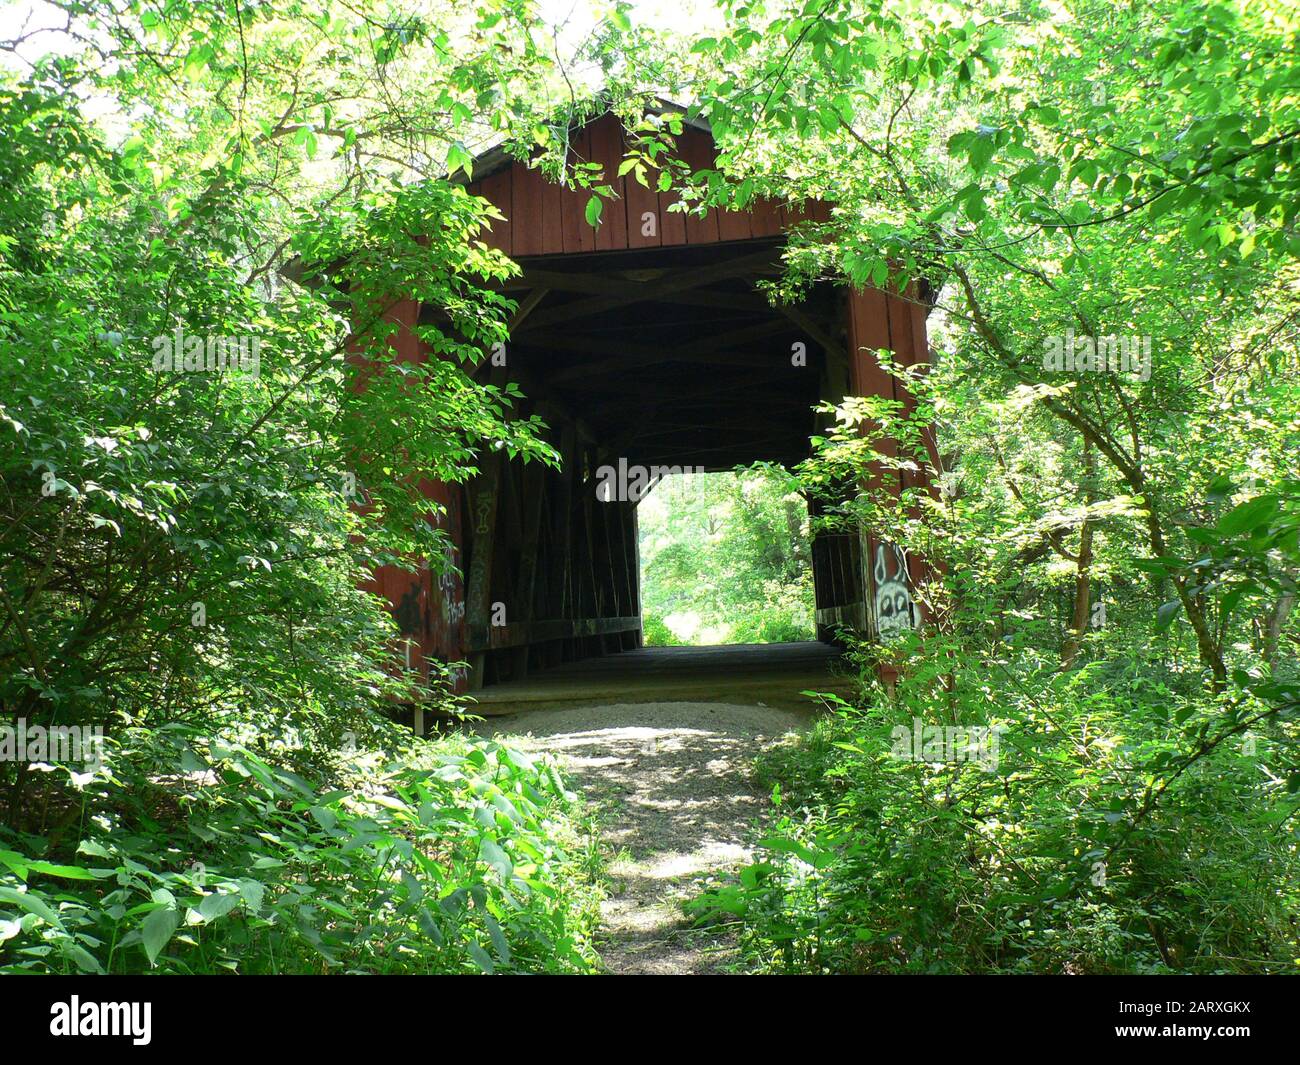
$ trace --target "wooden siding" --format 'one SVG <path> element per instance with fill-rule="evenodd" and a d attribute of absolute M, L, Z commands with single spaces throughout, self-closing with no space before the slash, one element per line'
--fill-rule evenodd
<path fill-rule="evenodd" d="M 570 162 L 600 162 L 604 172 L 599 184 L 612 186 L 616 198 L 604 199 L 601 222 L 594 228 L 585 221 L 586 204 L 592 193 L 587 189 L 563 188 L 547 180 L 540 171 L 516 161 L 482 179 L 470 182 L 468 191 L 493 203 L 507 218 L 494 223 L 484 242 L 516 258 L 670 246 L 712 244 L 774 236 L 803 220 L 825 221 L 830 209 L 822 202 L 790 206 L 770 201 L 757 201 L 745 211 L 710 209 L 701 216 L 668 209 L 681 199 L 676 191 L 657 192 L 658 170 L 647 173 L 648 188 L 640 184 L 633 174 L 617 175 L 628 142 L 618 117 L 606 114 L 571 134 Z M 708 134 L 689 127 L 677 139 L 678 153 L 697 170 L 715 167 L 716 150 Z M 654 214 L 653 233 L 645 233 L 644 215 Z"/>
<path fill-rule="evenodd" d="M 595 501 L 588 472 L 613 454 L 608 440 L 593 438 L 573 411 L 540 400 L 549 378 L 539 363 L 519 413 L 543 413 L 564 466 L 560 471 L 489 455 L 482 475 L 467 487 L 422 480 L 421 489 L 432 503 L 431 519 L 450 539 L 456 571 L 439 578 L 426 567 L 413 574 L 384 566 L 365 587 L 388 600 L 404 637 L 411 641 L 411 664 L 427 676 L 430 661 L 467 661 L 471 669 L 457 681 L 459 690 L 526 675 L 530 668 L 641 645 L 636 507 Z M 491 202 L 505 215 L 483 234 L 484 242 L 516 259 L 728 244 L 712 256 L 742 259 L 803 220 L 826 221 L 828 205 L 754 201 L 745 212 L 710 209 L 701 216 L 668 209 L 679 200 L 677 191 L 657 192 L 657 172 L 648 173 L 649 188 L 617 171 L 627 145 L 620 121 L 608 114 L 571 134 L 571 160 L 599 162 L 617 197 L 604 200 L 601 223 L 593 228 L 584 217 L 590 191 L 559 187 L 517 160 L 469 184 L 468 191 Z M 928 365 L 924 305 L 917 299 L 873 289 L 846 290 L 824 321 L 835 327 L 816 335 L 827 360 L 821 398 L 839 400 L 846 384 L 851 395 L 887 395 L 910 407 L 914 402 L 902 385 L 882 369 L 874 351 L 889 348 L 904 367 Z M 872 536 L 866 532 L 818 536 L 812 551 L 819 637 L 830 638 L 840 625 L 859 629 L 872 625 Z M 407 300 L 392 312 L 401 327 L 392 342 L 400 360 L 423 361 L 429 354 L 413 333 L 421 308 Z M 680 155 L 695 168 L 713 167 L 717 155 L 709 134 L 688 127 L 678 139 Z M 878 465 L 869 476 L 897 496 L 919 476 Z M 542 305 L 525 327 L 546 329 L 549 315 L 567 322 L 574 304 Z M 540 290 L 557 266 L 534 264 Z M 671 394 L 646 404 L 649 412 L 672 407 Z M 925 577 L 919 560 L 908 562 L 913 584 Z M 728 289 L 715 297 L 733 302 L 744 297 Z M 881 440 L 881 452 L 895 456 L 893 441 Z M 496 609 L 504 608 L 504 624 L 492 619 Z M 579 268 L 598 277 L 589 259 Z M 933 434 L 925 441 L 934 458 Z"/>

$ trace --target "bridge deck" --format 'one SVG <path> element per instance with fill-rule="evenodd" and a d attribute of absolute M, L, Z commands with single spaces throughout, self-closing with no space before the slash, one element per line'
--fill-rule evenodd
<path fill-rule="evenodd" d="M 847 698 L 855 687 L 850 666 L 836 648 L 817 642 L 794 643 L 714 646 L 647 647 L 569 663 L 529 675 L 526 679 L 491 685 L 473 693 L 473 712 L 491 716 L 548 706 L 565 706 L 597 702 L 637 703 L 673 701 L 699 701 L 810 707 L 812 701 L 799 693 L 806 690 L 833 692 Z"/>

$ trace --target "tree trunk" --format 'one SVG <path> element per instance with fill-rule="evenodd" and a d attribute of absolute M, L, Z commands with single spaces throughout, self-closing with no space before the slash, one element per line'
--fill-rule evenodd
<path fill-rule="evenodd" d="M 1094 526 L 1090 516 L 1085 516 L 1080 528 L 1080 537 L 1076 565 L 1074 602 L 1071 627 L 1063 646 L 1062 655 L 1062 669 L 1068 669 L 1072 667 L 1079 653 L 1090 618 L 1091 598 L 1091 565 L 1094 557 L 1093 550 Z M 1083 446 L 1084 475 L 1083 480 L 1085 500 L 1089 506 L 1096 502 L 1096 460 L 1090 444 L 1084 437 Z"/>
<path fill-rule="evenodd" d="M 1290 592 L 1281 595 L 1265 618 L 1262 652 L 1262 657 L 1270 666 L 1274 662 L 1283 629 L 1296 603 L 1296 593 Z"/>

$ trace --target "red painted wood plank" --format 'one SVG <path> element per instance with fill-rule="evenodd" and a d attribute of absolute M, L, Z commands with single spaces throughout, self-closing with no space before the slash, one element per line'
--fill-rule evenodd
<path fill-rule="evenodd" d="M 882 368 L 876 354 L 877 348 L 891 349 L 887 301 L 885 293 L 877 289 L 850 289 L 848 300 L 849 332 L 850 387 L 854 395 L 863 396 L 879 395 L 894 399 L 894 378 Z M 896 496 L 901 488 L 896 472 L 873 462 L 868 480 L 869 487 L 885 486 Z M 888 438 L 878 438 L 873 446 L 883 455 L 893 459 L 897 453 L 895 442 Z M 880 430 L 878 425 L 865 425 L 862 430 L 866 435 L 877 436 Z"/>
<path fill-rule="evenodd" d="M 595 232 L 585 219 L 585 207 L 592 193 L 586 189 L 567 187 L 561 193 L 563 251 L 569 254 L 595 251 Z M 586 128 L 572 132 L 570 136 L 570 164 L 590 161 L 590 138 Z"/>
<path fill-rule="evenodd" d="M 508 167 L 483 179 L 481 183 L 481 196 L 490 202 L 505 215 L 505 219 L 493 219 L 490 223 L 491 229 L 483 235 L 486 244 L 508 255 L 512 255 L 512 226 L 511 217 L 513 212 L 512 195 L 512 175 L 513 167 Z"/>
<path fill-rule="evenodd" d="M 539 170 L 529 168 L 516 161 L 512 166 L 512 204 L 511 215 L 515 256 L 538 255 L 546 253 L 543 222 L 545 186 L 549 184 Z"/>
<path fill-rule="evenodd" d="M 391 336 L 389 342 L 399 361 L 413 363 L 423 363 L 427 356 L 423 346 L 413 332 L 419 317 L 419 302 L 413 299 L 406 299 L 394 304 L 385 315 L 385 321 L 396 323 L 399 328 Z"/>
<path fill-rule="evenodd" d="M 686 129 L 679 145 L 681 158 L 689 164 L 693 171 L 712 170 L 716 164 L 716 148 L 708 135 L 693 129 Z M 686 215 L 686 237 L 689 244 L 703 244 L 716 243 L 720 240 L 717 208 L 710 208 L 702 218 L 693 212 Z"/>
<path fill-rule="evenodd" d="M 920 298 L 919 286 L 914 282 L 907 287 L 906 298 L 894 297 L 906 306 L 910 325 L 911 346 L 908 355 L 908 365 L 917 368 L 922 373 L 928 373 L 931 362 L 927 333 L 927 308 Z M 930 469 L 911 475 L 913 486 L 924 488 L 932 499 L 939 499 L 939 487 L 929 471 L 942 470 L 934 424 L 930 422 L 922 429 L 922 440 Z M 911 555 L 909 559 L 909 575 L 914 588 L 921 588 L 934 579 L 938 571 L 930 561 L 919 555 Z M 914 516 L 921 517 L 919 506 L 914 511 Z"/>
<path fill-rule="evenodd" d="M 722 210 L 717 213 L 719 237 L 721 241 L 748 240 L 753 235 L 752 230 L 751 216 L 749 211 Z"/>
<path fill-rule="evenodd" d="M 810 220 L 821 223 L 826 223 L 830 221 L 830 205 L 826 202 L 822 200 L 812 200 L 807 202 L 807 210 Z"/>
<path fill-rule="evenodd" d="M 806 201 L 790 202 L 785 205 L 785 227 L 789 228 L 809 220 L 808 206 Z"/>
<path fill-rule="evenodd" d="M 919 286 L 912 282 L 908 289 L 908 303 L 913 341 L 910 365 L 920 368 L 921 373 L 928 374 L 932 359 L 928 342 L 927 319 L 927 308 L 920 297 Z M 923 429 L 923 439 L 931 467 L 935 470 L 941 469 L 935 427 L 932 422 Z M 938 498 L 938 485 L 927 481 L 927 487 L 932 497 Z"/>
<path fill-rule="evenodd" d="M 670 205 L 676 204 L 680 198 L 676 189 L 658 193 L 659 214 L 658 220 L 662 246 L 683 245 L 687 243 L 686 218 L 683 212 L 668 209 Z"/>
<path fill-rule="evenodd" d="M 625 179 L 617 174 L 623 160 L 624 142 L 621 121 L 615 116 L 608 113 L 589 126 L 592 161 L 600 163 L 603 169 L 601 184 L 612 186 L 617 199 L 603 199 L 601 221 L 595 233 L 597 250 L 624 250 L 628 248 L 629 221 L 627 214 Z"/>
<path fill-rule="evenodd" d="M 914 363 L 915 349 L 910 308 L 907 302 L 891 291 L 885 298 L 891 348 L 894 354 L 895 364 L 901 368 L 910 367 Z M 915 412 L 916 402 L 905 382 L 894 378 L 894 397 L 902 403 L 902 414 L 908 418 Z M 911 471 L 899 471 L 905 487 L 912 487 L 916 482 L 916 475 Z"/>
<path fill-rule="evenodd" d="M 628 248 L 661 246 L 663 218 L 658 195 L 655 190 L 659 171 L 647 167 L 646 178 L 649 187 L 643 186 L 631 172 L 625 176 L 624 183 L 628 229 Z"/>
<path fill-rule="evenodd" d="M 755 199 L 750 206 L 750 218 L 751 236 L 756 237 L 773 236 L 782 233 L 782 220 L 779 205 L 768 199 Z"/>
<path fill-rule="evenodd" d="M 541 178 L 541 202 L 540 225 L 541 229 L 540 254 L 560 254 L 564 251 L 562 209 L 563 189 L 559 184 Z"/>

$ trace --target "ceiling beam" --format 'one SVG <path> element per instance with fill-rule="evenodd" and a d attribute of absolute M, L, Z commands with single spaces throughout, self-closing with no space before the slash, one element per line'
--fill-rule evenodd
<path fill-rule="evenodd" d="M 704 377 L 708 384 L 692 388 L 646 382 L 646 388 L 663 389 L 665 398 L 675 408 L 696 399 L 715 402 L 721 405 L 748 400 L 753 390 L 772 385 L 780 385 L 780 390 L 774 390 L 771 399 L 783 404 L 803 405 L 800 396 L 791 386 L 799 377 L 792 378 L 791 373 L 806 375 L 811 374 L 807 394 L 816 397 L 816 371 L 806 367 L 792 367 L 787 365 L 777 371 L 755 372 L 736 377 L 718 378 L 715 374 Z M 586 387 L 587 382 L 572 381 L 568 386 L 569 390 L 605 392 L 615 398 L 601 401 L 614 405 L 636 402 L 636 393 L 625 386 L 608 383 Z M 754 396 L 757 401 L 768 397 Z"/>
<path fill-rule="evenodd" d="M 528 327 L 538 327 L 570 321 L 629 304 L 656 300 L 693 289 L 698 289 L 718 281 L 755 273 L 778 262 L 780 258 L 779 249 L 768 248 L 758 253 L 675 271 L 655 281 L 646 282 L 620 296 L 599 296 L 578 300 L 566 305 L 536 314 L 531 319 Z"/>
<path fill-rule="evenodd" d="M 646 301 L 644 293 L 649 282 L 642 280 L 630 280 L 612 276 L 540 270 L 530 270 L 522 277 L 514 280 L 503 290 L 509 293 L 526 290 L 534 286 L 560 292 L 572 292 L 616 299 L 620 305 Z M 758 293 L 684 290 L 672 294 L 671 302 L 686 306 L 721 307 L 743 311 L 765 310 L 770 308 L 768 301 Z"/>
<path fill-rule="evenodd" d="M 797 305 L 791 304 L 779 304 L 774 308 L 811 336 L 833 360 L 846 360 L 847 357 L 842 344 L 828 329 Z"/>
<path fill-rule="evenodd" d="M 776 333 L 789 331 L 789 324 L 776 317 L 767 321 L 679 345 L 654 346 L 632 342 L 603 340 L 579 335 L 549 334 L 530 334 L 526 342 L 554 349 L 597 354 L 616 349 L 619 354 L 606 358 L 589 361 L 548 375 L 548 379 L 556 385 L 606 374 L 662 364 L 687 361 L 708 364 L 743 366 L 764 365 L 752 352 L 729 352 L 724 349 L 764 338 Z"/>

